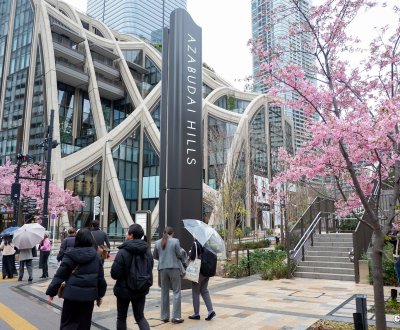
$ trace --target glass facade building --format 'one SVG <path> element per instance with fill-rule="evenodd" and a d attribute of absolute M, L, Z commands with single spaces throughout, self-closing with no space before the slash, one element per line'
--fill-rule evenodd
<path fill-rule="evenodd" d="M 291 63 L 301 66 L 310 80 L 314 81 L 315 76 L 313 70 L 314 59 L 308 50 L 312 39 L 310 33 L 299 33 L 292 36 L 289 32 L 292 25 L 300 26 L 305 19 L 295 10 L 289 9 L 292 6 L 291 1 L 283 0 L 251 0 L 252 36 L 254 40 L 258 40 L 261 44 L 262 49 L 271 52 L 278 50 L 283 54 L 280 58 L 282 66 Z M 294 125 L 295 148 L 300 147 L 304 140 L 307 138 L 305 129 L 306 119 L 302 110 L 294 110 L 287 107 L 285 110 L 286 115 L 292 118 Z M 260 73 L 259 69 L 260 61 L 254 57 L 253 60 L 253 77 L 256 91 L 263 93 L 267 93 L 267 87 L 262 83 L 265 73 Z M 310 4 L 310 0 L 301 0 L 298 4 L 305 15 L 309 14 Z M 281 95 L 282 99 L 287 100 L 296 99 L 297 95 L 288 91 L 285 95 Z M 268 62 L 268 57 L 263 60 Z"/>
<path fill-rule="evenodd" d="M 127 34 L 132 34 L 140 37 L 152 42 L 161 43 L 162 37 L 162 26 L 169 26 L 169 18 L 172 11 L 178 8 L 186 9 L 187 0 L 88 0 L 87 10 L 87 14 L 101 21 L 116 31 Z"/>
<path fill-rule="evenodd" d="M 32 154 L 34 162 L 46 163 L 46 154 L 41 145 L 47 133 L 51 108 L 55 116 L 53 136 L 60 144 L 52 151 L 51 177 L 59 186 L 70 190 L 87 204 L 75 213 L 64 214 L 61 226 L 86 226 L 96 217 L 110 234 L 120 235 L 134 220 L 138 210 L 152 210 L 152 227 L 155 232 L 158 225 L 158 209 L 160 162 L 160 144 L 161 54 L 148 43 L 137 42 L 137 36 L 127 36 L 123 42 L 116 39 L 118 33 L 105 29 L 102 23 L 75 10 L 66 3 L 53 0 L 18 0 L 13 2 L 0 0 L 0 45 L 3 51 L 0 55 L 0 165 L 10 161 L 15 164 L 17 152 Z M 270 180 L 274 172 L 271 153 L 279 147 L 293 148 L 293 123 L 281 112 L 277 112 L 269 105 L 268 96 L 238 91 L 209 71 L 203 70 L 203 134 L 204 162 L 203 207 L 205 220 L 212 216 L 216 201 L 215 195 L 220 187 L 224 173 L 228 168 L 238 178 L 247 182 L 252 181 L 249 176 L 258 175 Z M 101 213 L 95 217 L 93 210 L 94 196 L 101 196 Z M 252 202 L 249 191 L 244 191 L 243 196 L 250 211 Z"/>

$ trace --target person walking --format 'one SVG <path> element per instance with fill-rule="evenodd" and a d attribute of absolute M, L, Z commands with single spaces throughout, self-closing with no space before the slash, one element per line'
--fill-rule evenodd
<path fill-rule="evenodd" d="M 100 230 L 99 226 L 99 222 L 98 220 L 94 220 L 91 225 L 91 232 L 93 236 L 94 241 L 94 245 L 97 251 L 98 246 L 107 246 L 108 250 L 109 251 L 110 251 L 110 245 L 109 241 L 108 236 L 104 231 Z M 104 264 L 104 260 L 102 260 L 103 265 Z M 109 257 L 109 253 L 108 252 L 108 255 Z"/>
<path fill-rule="evenodd" d="M 90 230 L 86 229 L 80 229 L 76 236 L 74 248 L 66 252 L 58 269 L 52 281 L 49 285 L 46 291 L 49 303 L 53 302 L 53 297 L 56 296 L 61 285 L 65 280 L 65 286 L 62 293 L 63 303 L 60 325 L 60 330 L 81 329 L 90 329 L 95 300 L 97 303 L 97 307 L 101 305 L 102 299 L 106 292 L 107 284 L 104 278 L 104 272 L 102 263 L 93 246 L 93 239 Z"/>
<path fill-rule="evenodd" d="M 49 234 L 45 232 L 43 240 L 41 241 L 39 245 L 40 255 L 40 265 L 42 269 L 42 276 L 39 278 L 45 278 L 49 277 L 48 272 L 48 259 L 50 254 L 51 248 L 51 242 L 49 238 Z"/>
<path fill-rule="evenodd" d="M 148 276 L 150 276 L 152 284 L 152 271 L 154 263 L 152 255 L 146 242 L 142 238 L 144 234 L 143 228 L 138 224 L 134 224 L 130 226 L 126 235 L 126 241 L 118 247 L 119 250 L 113 263 L 111 269 L 111 277 L 116 280 L 114 288 L 114 294 L 117 299 L 117 317 L 116 330 L 127 330 L 127 322 L 126 322 L 129 305 L 131 303 L 134 316 L 140 330 L 149 330 L 150 327 L 144 315 L 144 311 L 146 296 L 150 290 L 145 286 L 144 291 L 135 292 L 129 287 L 128 278 L 132 273 L 131 269 L 132 263 L 139 259 L 135 258 L 139 256 L 141 262 L 145 257 L 149 263 Z M 136 268 L 135 273 L 139 272 Z"/>
<path fill-rule="evenodd" d="M 192 281 L 192 297 L 194 313 L 188 319 L 200 320 L 200 295 L 201 295 L 208 311 L 208 315 L 204 320 L 209 321 L 216 316 L 216 314 L 213 309 L 211 298 L 208 289 L 209 277 L 205 276 L 200 270 L 199 279 L 198 283 Z M 190 260 L 194 260 L 197 258 L 201 259 L 203 255 L 203 248 L 199 242 L 195 238 L 190 251 L 189 252 L 189 256 Z"/>
<path fill-rule="evenodd" d="M 33 257 L 32 252 L 32 248 L 29 248 L 25 249 L 20 249 L 19 252 L 19 274 L 18 281 L 22 281 L 24 273 L 24 267 L 26 266 L 29 275 L 28 282 L 32 282 L 33 278 L 33 265 L 32 261 Z"/>
<path fill-rule="evenodd" d="M 9 278 L 7 279 L 12 279 L 14 275 L 14 271 L 15 263 L 14 265 L 15 255 L 14 257 L 15 253 L 14 245 L 12 244 L 12 240 L 10 236 L 5 236 L 2 241 L 0 245 L 0 249 L 2 252 L 2 276 L 4 280 L 7 276 Z"/>
<path fill-rule="evenodd" d="M 75 238 L 76 232 L 75 228 L 72 227 L 68 229 L 68 236 L 64 238 L 60 246 L 60 249 L 58 254 L 57 257 L 56 256 L 58 262 L 61 262 L 63 257 L 65 253 L 73 248 L 75 243 Z"/>
<path fill-rule="evenodd" d="M 172 227 L 165 227 L 162 238 L 156 241 L 153 253 L 154 259 L 158 260 L 158 267 L 161 286 L 161 320 L 164 322 L 169 322 L 170 315 L 169 292 L 170 288 L 172 288 L 173 294 L 173 300 L 172 323 L 181 323 L 185 321 L 181 317 L 181 268 L 180 264 L 183 258 L 182 256 L 180 243 L 178 239 L 174 238 L 173 239 L 174 231 Z"/>

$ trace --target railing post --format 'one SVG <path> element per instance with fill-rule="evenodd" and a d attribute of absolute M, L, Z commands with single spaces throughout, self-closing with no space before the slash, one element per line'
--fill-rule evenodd
<path fill-rule="evenodd" d="M 354 266 L 355 282 L 358 283 L 360 282 L 359 266 L 358 262 L 359 258 L 359 248 L 357 244 L 357 241 L 356 234 L 354 231 L 352 235 L 353 241 L 353 258 Z"/>
<path fill-rule="evenodd" d="M 301 236 L 300 240 L 303 237 L 304 233 L 304 220 L 305 219 L 301 218 L 301 228 L 300 226 L 301 232 Z M 304 243 L 302 246 L 302 253 L 301 260 L 304 261 L 304 256 L 305 252 L 304 247 Z"/>

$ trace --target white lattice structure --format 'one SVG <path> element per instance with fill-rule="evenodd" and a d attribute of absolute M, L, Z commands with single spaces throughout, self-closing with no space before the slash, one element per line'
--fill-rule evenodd
<path fill-rule="evenodd" d="M 91 172 L 90 185 L 85 173 L 81 181 L 73 180 L 70 186 L 84 190 L 78 183 L 90 186 L 89 198 L 98 192 L 102 198 L 102 221 L 105 228 L 112 220 L 109 212 L 111 203 L 113 212 L 123 228 L 130 226 L 135 209 L 127 207 L 125 192 L 121 187 L 121 168 L 117 168 L 114 152 L 127 138 L 138 139 L 138 173 L 134 181 L 137 185 L 136 210 L 141 208 L 145 195 L 143 191 L 144 137 L 149 141 L 155 152 L 159 154 L 160 144 L 160 133 L 152 114 L 160 102 L 161 82 L 150 81 L 161 69 L 161 54 L 157 49 L 134 36 L 123 35 L 111 30 L 106 26 L 76 10 L 63 1 L 47 0 L 19 0 L 0 12 L 0 17 L 6 15 L 8 10 L 10 32 L 0 37 L 8 39 L 7 45 L 12 45 L 13 34 L 19 33 L 14 22 L 19 19 L 21 5 L 32 9 L 31 32 L 29 63 L 23 69 L 27 76 L 27 85 L 24 95 L 25 104 L 23 117 L 20 125 L 15 124 L 14 128 L 23 127 L 22 149 L 25 153 L 30 152 L 40 158 L 40 151 L 31 141 L 34 135 L 32 126 L 43 107 L 43 121 L 48 123 L 50 110 L 55 109 L 54 139 L 65 143 L 53 150 L 52 163 L 52 176 L 59 186 L 63 186 L 97 164 L 101 164 L 100 179 Z M 239 154 L 245 155 L 248 197 L 246 202 L 250 209 L 251 200 L 250 185 L 252 172 L 250 168 L 251 141 L 249 137 L 252 121 L 260 109 L 265 112 L 263 126 L 266 158 L 269 162 L 264 171 L 266 177 L 271 178 L 270 153 L 271 155 L 269 106 L 267 96 L 241 92 L 210 70 L 203 69 L 204 97 L 203 110 L 204 126 L 204 169 L 208 178 L 208 123 L 210 116 L 217 122 L 237 126 L 231 145 L 226 164 L 237 164 Z M 12 76 L 11 64 L 14 52 L 9 46 L 0 60 L 0 67 L 4 63 L 2 86 L 6 86 L 7 79 Z M 0 118 L 4 122 L 6 115 L 12 113 L 11 106 L 7 105 L 6 88 L 0 88 Z M 218 199 L 217 191 L 204 183 L 204 202 L 212 207 Z M 281 115 L 282 145 L 293 144 L 292 134 L 285 134 L 285 127 L 292 127 L 290 122 Z M 128 106 L 135 110 L 123 112 L 123 119 L 117 121 L 115 116 L 122 113 L 119 107 L 121 100 L 130 100 Z M 228 102 L 242 105 L 228 111 L 216 105 L 223 97 Z M 12 126 L 5 130 L 4 125 L 0 132 L 5 140 L 18 140 L 11 133 Z M 139 64 L 125 58 L 127 54 L 141 54 L 143 60 Z M 152 224 L 156 228 L 158 219 L 158 202 L 152 211 Z M 78 146 L 78 142 L 85 138 L 83 132 L 90 133 L 93 142 Z M 3 152 L 1 156 L 10 157 L 15 151 L 12 147 L 9 153 Z M 106 108 L 109 101 L 112 118 L 108 118 Z M 41 81 L 42 91 L 38 91 L 37 81 Z M 90 112 L 85 112 L 85 105 L 90 103 Z M 101 181 L 101 188 L 96 186 L 95 180 Z M 69 100 L 66 96 L 67 86 L 70 91 Z M 73 105 L 67 108 L 66 98 Z M 92 124 L 88 125 L 83 118 L 87 118 Z M 129 175 L 128 170 L 123 168 L 124 174 Z M 39 75 L 39 65 L 42 71 Z"/>

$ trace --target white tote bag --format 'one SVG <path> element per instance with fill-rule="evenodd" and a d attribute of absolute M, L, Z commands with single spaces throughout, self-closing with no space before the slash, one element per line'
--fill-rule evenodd
<path fill-rule="evenodd" d="M 196 257 L 194 260 L 190 260 L 188 265 L 186 269 L 186 273 L 184 277 L 182 278 L 198 283 L 199 281 L 199 277 L 201 264 L 201 260 L 199 258 L 198 260 L 197 247 L 197 243 L 195 244 L 196 252 Z"/>

